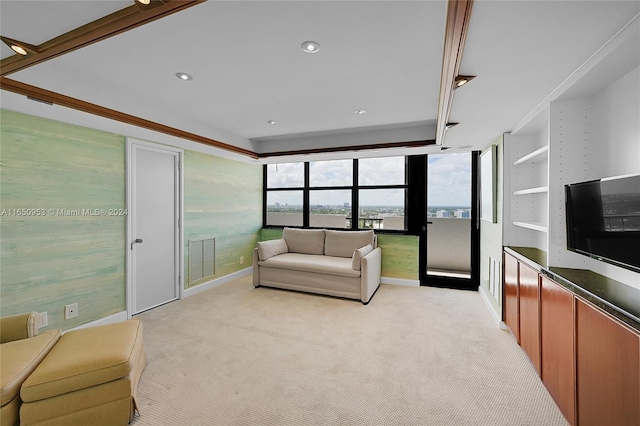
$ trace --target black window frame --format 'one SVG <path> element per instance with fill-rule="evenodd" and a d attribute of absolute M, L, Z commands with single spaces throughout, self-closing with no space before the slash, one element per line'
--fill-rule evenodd
<path fill-rule="evenodd" d="M 267 224 L 267 196 L 269 192 L 286 191 L 303 191 L 303 224 L 301 228 L 318 229 L 322 228 L 310 227 L 310 191 L 333 190 L 351 190 L 351 228 L 331 228 L 323 227 L 328 229 L 349 230 L 362 230 L 371 228 L 359 228 L 360 219 L 359 214 L 359 194 L 360 190 L 390 189 L 404 189 L 405 193 L 404 207 L 405 215 L 404 214 L 405 221 L 403 230 L 374 229 L 376 233 L 409 235 L 416 235 L 415 231 L 412 232 L 409 228 L 411 222 L 409 216 L 411 211 L 410 200 L 413 198 L 411 193 L 412 191 L 410 171 L 410 156 L 404 156 L 405 162 L 405 184 L 381 185 L 359 185 L 359 158 L 352 159 L 353 163 L 352 172 L 353 174 L 352 185 L 346 186 L 319 186 L 313 187 L 309 185 L 310 179 L 310 161 L 304 161 L 304 185 L 300 187 L 272 188 L 267 188 L 267 182 L 268 164 L 263 165 L 263 228 L 271 228 L 276 229 L 285 227 L 282 225 L 271 225 Z"/>

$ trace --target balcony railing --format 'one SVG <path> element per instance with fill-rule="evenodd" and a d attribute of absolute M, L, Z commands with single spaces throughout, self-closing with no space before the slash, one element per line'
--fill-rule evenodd
<path fill-rule="evenodd" d="M 465 275 L 470 274 L 470 250 L 471 220 L 464 218 L 429 218 L 430 223 L 427 228 L 427 267 L 429 272 L 434 274 Z M 359 218 L 359 229 L 403 230 L 405 217 L 401 216 L 394 217 L 372 218 Z M 310 226 L 315 227 L 338 228 L 351 228 L 351 218 L 344 215 L 310 214 Z M 267 224 L 278 226 L 302 226 L 302 213 L 287 213 L 267 212 Z"/>
<path fill-rule="evenodd" d="M 448 274 L 469 275 L 471 268 L 471 223 L 470 219 L 462 218 L 429 218 L 431 224 L 427 225 L 427 272 L 436 274 L 441 273 Z"/>

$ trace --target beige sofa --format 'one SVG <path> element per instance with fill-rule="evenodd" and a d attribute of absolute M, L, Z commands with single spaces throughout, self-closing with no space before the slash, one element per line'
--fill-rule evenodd
<path fill-rule="evenodd" d="M 253 256 L 253 287 L 273 287 L 361 300 L 363 304 L 368 304 L 380 284 L 381 266 L 381 249 L 376 246 L 376 237 L 373 231 L 338 231 L 328 230 L 284 228 L 282 239 L 259 242 Z"/>

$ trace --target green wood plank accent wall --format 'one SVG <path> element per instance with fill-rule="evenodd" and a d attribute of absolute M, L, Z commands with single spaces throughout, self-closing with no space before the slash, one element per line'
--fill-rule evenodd
<path fill-rule="evenodd" d="M 382 258 L 381 273 L 382 277 L 401 279 L 418 280 L 419 245 L 419 240 L 417 236 L 398 235 L 386 234 L 378 234 L 378 245 L 382 250 Z M 264 228 L 260 230 L 260 241 L 282 238 L 282 230 L 275 228 Z"/>
<path fill-rule="evenodd" d="M 0 283 L 1 315 L 5 316 L 29 311 L 48 312 L 49 328 L 67 329 L 125 310 L 125 216 L 89 215 L 99 209 L 125 209 L 125 139 L 121 136 L 0 109 L 1 121 L 0 148 L 0 226 L 1 240 Z M 64 320 L 64 305 L 78 302 L 78 318 Z"/>
<path fill-rule="evenodd" d="M 382 270 L 381 275 L 384 277 L 402 279 L 419 280 L 419 237 L 415 236 L 384 234 L 378 234 L 378 245 L 382 250 Z"/>
<path fill-rule="evenodd" d="M 185 287 L 188 287 L 188 246 L 189 240 L 216 238 L 215 279 L 252 266 L 252 254 L 257 242 L 262 224 L 262 166 L 241 163 L 236 161 L 190 151 L 184 151 L 184 197 Z M 195 285 L 211 280 L 206 278 L 193 284 Z M 240 257 L 244 257 L 244 263 L 240 264 Z"/>

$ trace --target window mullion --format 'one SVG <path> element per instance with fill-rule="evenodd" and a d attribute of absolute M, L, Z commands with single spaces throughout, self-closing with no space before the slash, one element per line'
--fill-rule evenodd
<path fill-rule="evenodd" d="M 358 165 L 358 160 L 354 158 L 353 163 L 353 170 L 352 193 L 352 199 L 351 203 L 352 207 L 352 212 L 351 214 L 352 218 L 351 225 L 351 229 L 358 229 L 358 224 L 359 220 L 358 216 L 359 206 L 359 196 Z"/>
<path fill-rule="evenodd" d="M 304 178 L 303 201 L 303 228 L 308 228 L 310 221 L 310 195 L 309 193 L 310 189 L 309 180 L 310 172 L 309 174 L 310 168 L 310 163 L 305 161 L 304 166 Z"/>
<path fill-rule="evenodd" d="M 267 166 L 268 168 L 267 164 L 263 165 L 263 206 L 262 217 L 263 227 L 267 226 Z"/>

